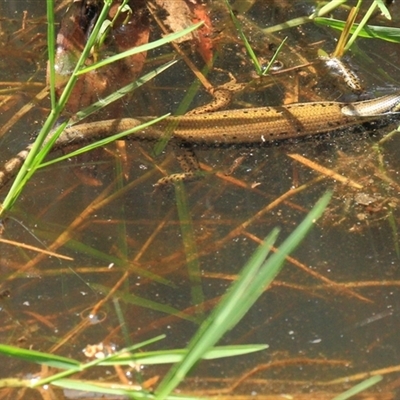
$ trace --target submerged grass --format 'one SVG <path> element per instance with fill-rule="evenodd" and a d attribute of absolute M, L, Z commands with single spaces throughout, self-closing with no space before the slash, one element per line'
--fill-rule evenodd
<path fill-rule="evenodd" d="M 188 274 L 191 284 L 191 293 L 192 303 L 196 308 L 197 315 L 201 316 L 203 314 L 202 305 L 204 301 L 204 294 L 202 288 L 201 270 L 200 265 L 195 233 L 193 228 L 193 224 L 191 214 L 189 210 L 188 201 L 184 184 L 181 182 L 177 182 L 174 184 L 175 188 L 175 194 L 183 245 L 186 259 Z"/>
<path fill-rule="evenodd" d="M 375 385 L 380 382 L 383 378 L 381 375 L 377 375 L 367 379 L 354 386 L 350 389 L 333 398 L 332 400 L 345 400 L 349 399 L 358 394 Z"/>

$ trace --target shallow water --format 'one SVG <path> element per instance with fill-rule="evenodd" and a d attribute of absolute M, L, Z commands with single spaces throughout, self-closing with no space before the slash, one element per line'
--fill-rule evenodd
<path fill-rule="evenodd" d="M 0 300 L 1 314 L 0 342 L 85 360 L 82 350 L 86 345 L 103 342 L 121 347 L 165 333 L 167 337 L 151 349 L 183 348 L 196 330 L 203 314 L 213 307 L 257 247 L 259 241 L 277 226 L 281 228 L 279 244 L 294 228 L 327 189 L 334 190 L 329 208 L 268 290 L 235 329 L 224 338 L 222 344 L 267 343 L 269 350 L 246 357 L 202 363 L 182 387 L 188 392 L 254 395 L 341 392 L 379 369 L 385 378 L 374 390 L 376 398 L 396 398 L 398 369 L 399 279 L 398 201 L 400 188 L 398 165 L 400 141 L 396 136 L 378 147 L 377 142 L 392 128 L 374 125 L 353 131 L 331 134 L 303 141 L 248 148 L 195 149 L 201 163 L 223 172 L 184 185 L 190 220 L 179 221 L 175 190 L 154 190 L 153 184 L 162 176 L 158 164 L 169 173 L 180 170 L 169 147 L 159 159 L 152 158 L 152 143 L 128 143 L 125 161 L 114 146 L 90 159 L 65 162 L 39 172 L 28 184 L 5 223 L 4 238 L 55 251 L 74 259 L 68 261 L 1 243 L 1 290 L 10 290 L 10 297 Z M 232 108 L 247 104 L 278 104 L 287 95 L 300 101 L 315 100 L 320 96 L 329 100 L 358 98 L 317 64 L 315 70 L 307 68 L 274 76 L 266 85 L 236 98 Z M 398 45 L 360 39 L 350 59 L 369 94 L 379 95 L 395 88 L 398 74 Z M 315 60 L 318 47 L 332 52 L 335 42 L 329 29 L 309 24 L 267 38 L 248 24 L 258 52 L 267 51 L 266 40 L 276 45 L 285 34 L 290 36 L 282 58 L 285 68 Z M 124 111 L 129 115 L 173 112 L 193 78 L 182 62 L 140 92 Z M 2 67 L 1 80 L 23 82 L 33 77 L 39 86 L 11 93 L 0 114 L 2 126 L 40 91 L 45 78 L 45 47 L 34 41 L 36 56 L 29 58 L 20 50 L 21 59 L 12 54 Z M 45 118 L 49 105 L 45 99 L 3 133 L 0 156 L 4 160 L 21 148 Z M 294 2 L 290 9 L 274 7 L 271 2 L 259 2 L 247 13 L 250 22 L 268 26 L 312 12 L 312 2 Z M 251 67 L 238 44 L 225 31 L 227 43 L 216 63 L 222 68 L 229 68 L 238 79 L 249 82 Z M 2 39 L 5 50 L 23 46 L 33 35 L 13 36 L 19 28 L 23 10 L 13 10 L 14 20 L 2 21 Z M 298 154 L 353 180 L 359 187 L 325 177 L 292 159 L 290 154 Z M 0 368 L 0 378 L 39 373 L 39 367 L 6 359 Z M 84 164 L 94 165 L 94 187 L 77 177 L 75 170 Z M 167 366 L 141 369 L 143 380 L 165 373 Z M 91 379 L 118 378 L 110 367 L 92 373 Z M 242 153 L 248 155 L 231 176 L 223 174 Z M 196 243 L 192 248 L 183 230 L 189 225 Z M 108 301 L 101 303 L 121 278 L 125 279 Z M 38 34 L 46 32 L 44 24 L 32 24 Z M 98 305 L 98 316 L 88 322 L 87 316 Z M 399 18 L 399 5 L 393 6 L 394 26 Z M 41 398 L 39 393 L 28 392 L 24 398 Z M 214 79 L 227 81 L 226 74 L 217 75 Z M 15 395 L 4 390 L 0 394 L 4 398 Z M 385 24 L 378 16 L 373 24 Z M 186 318 L 175 314 L 185 310 Z M 366 373 L 353 381 L 353 375 Z M 196 102 L 207 101 L 203 95 Z"/>

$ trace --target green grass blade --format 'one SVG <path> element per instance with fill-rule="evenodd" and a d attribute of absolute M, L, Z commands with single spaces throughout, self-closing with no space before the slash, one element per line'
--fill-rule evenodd
<path fill-rule="evenodd" d="M 124 353 L 133 351 L 156 342 L 165 338 L 165 335 L 160 335 L 140 343 L 130 346 L 114 354 L 109 355 L 103 359 L 96 359 L 87 363 L 83 364 L 79 364 L 79 371 L 87 370 L 91 368 L 100 364 L 104 360 L 112 359 L 119 356 Z M 36 387 L 45 385 L 67 377 L 73 374 L 77 371 L 77 367 L 71 368 L 53 375 L 38 380 L 32 383 L 30 387 Z M 36 353 L 42 354 L 46 354 L 38 352 Z M 30 350 L 25 350 L 28 352 Z"/>
<path fill-rule="evenodd" d="M 145 129 L 147 127 L 157 123 L 168 116 L 170 115 L 168 114 L 160 117 L 142 124 L 136 127 L 130 129 L 111 136 L 97 141 L 65 155 L 49 161 L 44 163 L 37 166 L 37 168 L 42 168 L 50 165 L 78 155 L 86 153 L 97 148 L 102 147 L 115 141 L 123 138 L 138 131 Z"/>
<path fill-rule="evenodd" d="M 366 38 L 371 39 L 379 39 L 384 40 L 389 42 L 400 43 L 400 28 L 394 27 L 379 26 L 369 25 L 365 25 L 358 33 L 358 37 Z M 344 21 L 320 17 L 314 18 L 314 22 L 320 25 L 327 26 L 337 30 L 343 30 L 345 23 Z M 349 32 L 354 33 L 359 24 L 355 24 Z"/>
<path fill-rule="evenodd" d="M 129 267 L 130 271 L 152 280 L 155 282 L 171 287 L 176 288 L 176 285 L 171 281 L 162 276 L 156 274 L 132 264 L 128 261 L 121 258 L 102 251 L 96 248 L 90 246 L 77 240 L 71 239 L 63 247 L 73 250 L 76 255 L 80 253 L 92 258 L 100 260 L 104 264 L 109 264 L 113 263 L 117 267 L 119 267 L 124 270 Z M 53 236 L 39 229 L 35 230 L 41 238 L 46 238 L 51 239 Z M 54 273 L 57 274 L 56 270 Z M 93 285 L 88 285 L 91 287 Z"/>
<path fill-rule="evenodd" d="M 263 67 L 259 62 L 258 58 L 255 53 L 242 29 L 241 25 L 228 1 L 229 0 L 225 0 L 228 9 L 232 20 L 238 33 L 255 68 L 256 72 L 259 76 L 266 76 L 269 72 L 273 65 L 287 39 L 287 37 L 283 39 L 278 48 L 275 52 L 273 56 L 266 67 Z"/>
<path fill-rule="evenodd" d="M 193 306 L 196 306 L 196 313 L 199 317 L 203 317 L 203 310 L 204 294 L 202 288 L 201 270 L 199 260 L 196 238 L 194 231 L 192 218 L 189 209 L 187 195 L 185 185 L 179 181 L 174 183 L 176 203 L 181 234 L 186 261 L 186 266 L 190 282 L 191 296 L 191 302 Z"/>
<path fill-rule="evenodd" d="M 346 2 L 348 0 L 333 0 L 325 5 L 309 16 L 304 16 L 295 18 L 276 25 L 265 28 L 263 30 L 264 33 L 272 33 L 286 29 L 294 28 L 294 27 L 302 25 L 313 21 L 317 17 L 322 17 L 322 16 L 330 13 L 330 12 Z"/>
<path fill-rule="evenodd" d="M 112 0 L 104 0 L 104 5 L 101 11 L 97 21 L 88 39 L 75 67 L 73 72 L 64 89 L 61 95 L 57 105 L 57 109 L 58 113 L 63 111 L 78 78 L 78 73 L 83 67 L 92 50 L 92 49 L 96 42 L 103 23 L 107 18 L 112 4 Z"/>
<path fill-rule="evenodd" d="M 144 399 L 148 397 L 144 395 L 150 394 L 147 392 L 141 391 L 139 387 L 135 390 L 136 389 L 129 389 L 126 384 L 125 389 L 122 384 L 120 385 L 114 383 L 109 385 L 105 384 L 83 381 L 85 380 L 65 379 L 60 379 L 51 383 L 54 385 L 66 389 L 68 389 L 83 392 L 87 394 L 93 393 L 100 393 L 104 395 L 122 396 L 125 398 L 137 398 L 141 392 Z"/>
<path fill-rule="evenodd" d="M 374 385 L 381 381 L 384 378 L 380 375 L 377 375 L 367 379 L 360 383 L 354 386 L 350 389 L 337 396 L 336 396 L 331 400 L 346 400 L 356 395 Z"/>
<path fill-rule="evenodd" d="M 125 293 L 122 291 L 116 291 L 115 294 L 119 299 L 125 303 L 145 308 L 164 313 L 168 315 L 173 315 L 180 318 L 197 324 L 201 322 L 195 317 L 185 313 L 169 305 L 157 302 L 141 297 L 129 293 Z M 91 287 L 103 293 L 107 293 L 111 290 L 105 286 L 98 284 L 92 284 Z"/>
<path fill-rule="evenodd" d="M 64 369 L 74 370 L 75 371 L 80 369 L 80 363 L 72 359 L 67 358 L 51 354 L 21 348 L 7 345 L 0 344 L 0 354 L 20 359 L 38 364 L 45 365 L 52 367 Z"/>
<path fill-rule="evenodd" d="M 188 345 L 188 352 L 182 362 L 172 367 L 158 387 L 156 392 L 158 399 L 163 399 L 177 386 L 203 354 L 219 340 L 225 332 L 232 328 L 245 314 L 251 306 L 279 272 L 287 255 L 298 245 L 312 226 L 315 220 L 321 216 L 332 195 L 328 192 L 318 202 L 303 221 L 272 256 L 264 263 L 265 257 L 269 254 L 269 249 L 277 237 L 278 231 L 274 230 L 266 239 L 240 273 L 238 279 L 231 287 L 220 303 L 202 325 Z"/>
<path fill-rule="evenodd" d="M 245 295 L 247 288 L 253 279 L 256 279 L 257 273 L 270 251 L 270 248 L 276 239 L 279 232 L 276 228 L 266 239 L 264 242 L 256 251 L 245 266 L 237 281 L 232 285 L 217 307 L 205 321 L 190 342 L 188 346 L 188 352 L 184 359 L 170 370 L 157 389 L 157 398 L 164 399 L 179 383 L 196 362 L 214 345 L 231 326 L 229 319 L 232 315 L 231 310 L 237 308 Z"/>
<path fill-rule="evenodd" d="M 48 45 L 47 47 L 48 51 L 48 55 L 49 67 L 48 65 L 49 77 L 48 75 L 49 80 L 50 92 L 51 108 L 55 110 L 56 102 L 55 83 L 56 79 L 55 68 L 55 39 L 56 35 L 55 30 L 55 23 L 54 0 L 47 0 L 47 39 Z"/>
<path fill-rule="evenodd" d="M 182 115 L 186 113 L 190 105 L 198 92 L 201 85 L 200 81 L 196 78 L 189 87 L 186 92 L 184 97 L 178 106 L 173 115 Z M 179 124 L 175 122 L 170 122 L 166 128 L 162 137 L 156 143 L 153 148 L 152 153 L 155 157 L 159 156 L 163 152 L 169 141 L 173 135 L 174 130 Z M 211 66 L 205 65 L 201 72 L 205 76 L 207 76 L 210 70 Z M 214 58 L 213 62 L 216 60 Z"/>
<path fill-rule="evenodd" d="M 82 120 L 92 114 L 107 106 L 113 102 L 118 100 L 125 96 L 149 81 L 159 74 L 175 64 L 178 60 L 172 60 L 139 78 L 134 82 L 123 87 L 119 89 L 115 92 L 108 96 L 92 104 L 86 108 L 78 112 L 74 115 L 73 120 L 74 124 Z"/>
<path fill-rule="evenodd" d="M 345 3 L 346 3 L 347 0 L 333 0 L 329 2 L 322 7 L 318 9 L 315 13 L 311 14 L 309 18 L 313 19 L 314 18 L 318 16 L 322 16 L 328 14 L 332 11 L 337 8 L 341 5 Z"/>
<path fill-rule="evenodd" d="M 161 46 L 170 42 L 178 39 L 199 28 L 204 22 L 200 22 L 181 31 L 167 35 L 162 38 L 157 40 L 126 51 L 121 53 L 119 53 L 106 59 L 79 70 L 76 74 L 80 75 L 102 67 L 111 63 L 130 56 L 143 52 L 148 51 Z"/>
<path fill-rule="evenodd" d="M 262 75 L 265 76 L 269 73 L 270 69 L 272 68 L 282 49 L 287 40 L 288 37 L 285 37 L 281 42 L 278 47 L 276 51 L 274 53 L 272 57 L 265 68 L 262 69 Z"/>
<path fill-rule="evenodd" d="M 174 349 L 172 350 L 166 350 L 146 352 L 129 355 L 122 355 L 111 360 L 103 361 L 98 365 L 104 366 L 117 365 L 130 365 L 133 361 L 141 365 L 154 365 L 180 362 L 186 355 L 188 351 L 187 349 Z M 205 353 L 202 357 L 203 360 L 209 360 L 243 355 L 264 350 L 269 347 L 266 345 L 237 345 L 235 346 L 219 346 L 212 348 Z"/>
<path fill-rule="evenodd" d="M 74 117 L 74 124 L 91 114 L 95 112 L 126 95 L 150 80 L 177 62 L 173 60 L 150 72 L 131 84 L 125 86 L 109 96 L 95 103 L 83 110 L 77 113 Z M 99 147 L 101 147 L 127 135 L 135 132 L 148 126 L 147 123 L 140 127 L 134 128 L 130 131 L 126 131 L 109 137 L 91 144 L 58 158 L 37 166 L 38 169 L 61 161 L 87 152 Z M 155 119 L 150 125 L 159 121 L 168 115 Z M 47 145 L 51 148 L 53 143 L 58 135 L 56 134 L 53 140 Z M 43 150 L 44 157 L 48 153 L 49 149 L 45 147 Z"/>
<path fill-rule="evenodd" d="M 391 20 L 392 18 L 390 13 L 387 7 L 384 3 L 383 0 L 375 0 L 375 2 L 377 5 L 379 9 L 382 14 L 383 15 L 384 15 L 386 19 Z"/>
<path fill-rule="evenodd" d="M 377 7 L 377 4 L 375 0 L 371 5 L 366 13 L 363 17 L 361 21 L 356 28 L 352 34 L 352 35 L 346 44 L 344 51 L 345 51 L 349 50 L 352 45 L 359 35 L 359 33 L 367 24 L 367 23 L 375 11 Z"/>
<path fill-rule="evenodd" d="M 226 5 L 229 11 L 231 19 L 235 26 L 250 58 L 252 61 L 255 68 L 257 74 L 261 76 L 262 74 L 263 76 L 263 71 L 262 67 L 259 62 L 258 58 L 255 53 L 249 42 L 242 29 L 240 23 L 236 17 L 232 9 L 228 0 L 225 0 Z"/>

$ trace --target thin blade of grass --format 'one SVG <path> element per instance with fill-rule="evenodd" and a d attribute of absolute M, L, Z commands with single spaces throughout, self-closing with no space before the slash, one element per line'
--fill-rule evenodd
<path fill-rule="evenodd" d="M 7 345 L 0 344 L 0 353 L 3 355 L 24 360 L 38 364 L 50 366 L 50 367 L 73 370 L 75 371 L 80 369 L 80 363 L 72 359 L 55 355 L 21 348 Z"/>
<path fill-rule="evenodd" d="M 56 79 L 55 68 L 55 39 L 56 35 L 55 30 L 55 23 L 54 0 L 46 0 L 47 8 L 47 37 L 48 47 L 47 45 L 49 67 L 48 68 L 49 73 L 48 78 L 49 79 L 50 93 L 51 107 L 53 110 L 56 106 L 56 96 L 55 83 Z"/>
<path fill-rule="evenodd" d="M 176 205 L 178 213 L 181 234 L 186 260 L 186 265 L 191 287 L 191 302 L 193 306 L 196 306 L 196 313 L 199 317 L 203 317 L 203 309 L 202 304 L 204 301 L 204 294 L 202 288 L 201 270 L 199 260 L 196 238 L 193 227 L 193 223 L 189 209 L 187 196 L 185 187 L 182 182 L 175 182 L 174 186 L 175 190 Z"/>
<path fill-rule="evenodd" d="M 165 335 L 160 335 L 140 343 L 130 346 L 118 352 L 105 357 L 104 359 L 96 359 L 87 363 L 83 364 L 79 364 L 79 371 L 83 371 L 89 369 L 98 365 L 104 360 L 112 359 L 121 355 L 127 352 L 131 352 L 145 346 L 149 345 L 165 338 Z M 36 387 L 55 382 L 60 379 L 65 378 L 77 372 L 77 368 L 71 368 L 67 370 L 57 373 L 38 380 L 32 383 L 31 387 Z"/>
<path fill-rule="evenodd" d="M 229 11 L 231 19 L 234 24 L 237 31 L 244 45 L 249 56 L 252 61 L 255 68 L 257 74 L 261 76 L 263 74 L 263 70 L 255 53 L 243 31 L 240 23 L 236 17 L 228 0 L 225 0 L 226 5 Z"/>
<path fill-rule="evenodd" d="M 332 11 L 337 8 L 341 5 L 345 3 L 346 3 L 347 0 L 332 0 L 320 8 L 314 13 L 310 15 L 311 20 L 312 19 L 318 16 L 322 16 L 328 14 Z"/>
<path fill-rule="evenodd" d="M 131 355 L 123 355 L 118 357 L 113 360 L 105 361 L 100 363 L 101 366 L 119 365 L 119 366 L 132 364 L 132 362 L 142 365 L 154 365 L 180 362 L 187 353 L 187 349 L 174 349 L 172 350 L 166 350 L 138 353 Z M 264 350 L 269 347 L 267 345 L 239 345 L 235 346 L 220 346 L 212 348 L 203 355 L 202 360 L 208 360 L 238 356 Z"/>
<path fill-rule="evenodd" d="M 115 141 L 123 138 L 126 136 L 142 130 L 149 126 L 157 123 L 163 119 L 169 116 L 169 114 L 160 117 L 142 124 L 136 127 L 130 129 L 111 136 L 97 141 L 74 151 L 52 160 L 48 161 L 37 166 L 37 168 L 41 168 L 46 167 L 53 164 L 76 156 L 81 154 L 86 153 L 97 148 L 102 147 Z"/>
<path fill-rule="evenodd" d="M 139 387 L 137 389 L 133 388 L 129 389 L 127 385 L 123 388 L 123 384 L 119 385 L 114 383 L 110 384 L 104 384 L 92 382 L 88 382 L 84 380 L 64 379 L 60 379 L 51 383 L 54 385 L 66 389 L 84 392 L 85 394 L 96 393 L 100 393 L 104 395 L 123 396 L 123 398 L 140 398 L 140 393 L 142 392 L 142 398 L 148 398 L 147 396 L 149 393 L 145 391 L 141 391 Z"/>
<path fill-rule="evenodd" d="M 121 291 L 116 291 L 115 294 L 119 299 L 125 303 L 153 310 L 164 313 L 168 315 L 174 315 L 175 317 L 190 321 L 198 325 L 201 321 L 195 317 L 180 311 L 180 310 L 166 304 L 160 303 L 141 297 L 129 293 L 125 293 Z M 92 284 L 91 287 L 103 293 L 107 293 L 111 290 L 105 286 L 98 284 Z"/>
<path fill-rule="evenodd" d="M 42 149 L 38 152 L 36 156 L 32 162 L 30 170 L 27 175 L 27 179 L 29 179 L 35 171 L 35 170 L 40 164 L 49 152 L 50 150 L 53 146 L 57 139 L 67 126 L 68 122 L 69 121 L 65 121 L 56 128 L 52 137 L 44 144 Z"/>
<path fill-rule="evenodd" d="M 379 9 L 382 14 L 383 15 L 384 15 L 386 19 L 391 20 L 392 18 L 390 13 L 387 7 L 384 3 L 383 0 L 375 0 L 376 3 Z"/>
<path fill-rule="evenodd" d="M 186 113 L 196 94 L 197 94 L 201 84 L 199 80 L 195 79 L 188 89 L 183 99 L 180 103 L 174 114 L 175 115 L 182 115 Z M 160 155 L 164 150 L 172 136 L 175 129 L 179 124 L 176 122 L 171 122 L 166 128 L 163 135 L 157 142 L 153 147 L 152 154 L 156 157 Z M 201 71 L 204 76 L 208 75 L 210 68 L 207 64 Z"/>
<path fill-rule="evenodd" d="M 18 347 L 0 344 L 0 354 L 7 356 L 16 358 L 42 365 L 46 365 L 52 367 L 62 369 L 66 369 L 73 373 L 87 368 L 84 364 L 72 359 L 38 351 L 20 348 Z M 132 351 L 153 343 L 164 338 L 164 334 L 159 336 L 138 344 L 133 345 L 126 349 L 120 351 L 121 355 L 125 355 L 127 351 Z M 118 355 L 110 355 L 109 357 L 104 359 L 104 362 L 111 360 Z M 103 360 L 95 360 L 95 364 L 99 364 Z M 92 367 L 93 362 L 90 363 Z"/>
<path fill-rule="evenodd" d="M 102 27 L 102 31 L 100 33 L 98 43 L 99 48 L 104 45 L 104 43 L 109 35 L 110 35 L 111 31 L 115 26 L 116 21 L 118 21 L 119 17 L 123 12 L 127 12 L 128 14 L 132 14 L 132 10 L 128 4 L 127 4 L 129 0 L 123 0 L 121 4 L 118 5 L 117 10 L 113 16 L 111 21 L 109 20 L 105 21 L 105 22 Z"/>
<path fill-rule="evenodd" d="M 100 260 L 104 265 L 113 264 L 117 267 L 124 269 L 129 267 L 130 271 L 137 274 L 150 279 L 155 282 L 171 287 L 176 288 L 177 286 L 170 280 L 164 277 L 151 272 L 145 269 L 132 264 L 128 261 L 124 260 L 119 257 L 111 255 L 107 252 L 96 249 L 88 245 L 77 240 L 70 239 L 64 246 L 65 248 L 72 249 L 75 254 L 80 253 L 92 258 Z M 40 236 L 46 238 L 51 239 L 53 236 L 44 231 L 37 229 L 36 231 Z"/>
<path fill-rule="evenodd" d="M 150 80 L 177 62 L 173 60 L 141 77 L 136 81 L 118 90 L 112 94 L 77 113 L 74 117 L 72 126 L 86 117 L 126 95 Z M 110 143 L 118 139 L 117 134 L 101 141 L 91 144 L 72 153 L 67 154 L 61 157 L 34 167 L 41 168 L 69 158 L 92 150 Z M 41 162 L 48 153 L 59 135 L 56 133 L 54 138 L 42 150 L 42 154 L 39 153 L 37 160 L 41 157 Z M 121 137 L 136 131 L 136 130 L 129 133 L 120 133 Z M 137 127 L 137 130 L 142 128 Z M 159 121 L 160 119 L 155 121 Z"/>
<path fill-rule="evenodd" d="M 270 27 L 264 28 L 263 31 L 265 33 L 272 33 L 286 29 L 292 28 L 298 26 L 311 22 L 317 17 L 321 17 L 324 15 L 328 14 L 333 10 L 337 8 L 342 4 L 346 3 L 347 0 L 333 0 L 325 5 L 309 16 L 298 17 Z"/>
<path fill-rule="evenodd" d="M 394 27 L 379 26 L 369 25 L 365 25 L 358 33 L 358 37 L 366 38 L 371 39 L 379 39 L 384 40 L 389 42 L 400 43 L 400 28 Z M 319 17 L 314 19 L 315 23 L 325 26 L 328 26 L 334 29 L 342 31 L 346 23 L 344 21 L 327 18 Z M 355 24 L 349 32 L 354 33 L 359 24 Z"/>
<path fill-rule="evenodd" d="M 344 52 L 350 49 L 350 48 L 359 35 L 359 33 L 367 24 L 367 23 L 375 11 L 377 7 L 377 5 L 376 1 L 374 1 L 369 8 L 363 17 L 361 21 L 352 34 L 352 35 L 349 39 L 344 49 Z"/>
<path fill-rule="evenodd" d="M 346 400 L 365 390 L 381 381 L 384 377 L 380 375 L 377 375 L 367 379 L 360 383 L 354 386 L 353 387 L 337 396 L 336 396 L 331 400 Z"/>
<path fill-rule="evenodd" d="M 268 260 L 264 261 L 269 252 L 270 246 L 274 243 L 278 233 L 276 229 L 268 236 L 243 269 L 238 279 L 232 286 L 215 309 L 202 325 L 188 345 L 188 353 L 182 361 L 171 368 L 162 381 L 156 391 L 158 399 L 163 399 L 181 382 L 188 372 L 201 357 L 208 350 L 229 330 L 238 323 L 259 296 L 272 281 L 281 269 L 287 255 L 294 250 L 311 228 L 317 218 L 321 216 L 331 197 L 331 193 L 326 193 L 295 230 L 284 242 L 280 247 L 278 252 L 274 253 Z"/>
<path fill-rule="evenodd" d="M 83 119 L 125 96 L 149 81 L 159 74 L 175 64 L 178 60 L 172 60 L 139 78 L 134 82 L 123 87 L 119 89 L 115 92 L 108 96 L 94 103 L 82 110 L 76 113 L 73 118 L 73 124 L 75 124 Z"/>
<path fill-rule="evenodd" d="M 207 319 L 206 319 L 188 345 L 188 352 L 182 361 L 171 369 L 167 374 L 157 389 L 157 398 L 164 399 L 179 383 L 196 362 L 214 345 L 231 326 L 227 319 L 231 316 L 231 310 L 236 308 L 242 300 L 247 288 L 256 277 L 260 267 L 269 253 L 271 247 L 275 241 L 279 232 L 279 229 L 274 229 L 264 242 L 255 252 L 243 269 L 239 276 L 238 280 L 232 285 L 219 304 Z M 228 328 L 224 325 L 228 323 Z"/>
<path fill-rule="evenodd" d="M 81 75 L 91 71 L 102 67 L 110 64 L 121 59 L 143 52 L 147 52 L 148 51 L 166 44 L 178 39 L 197 29 L 204 24 L 200 22 L 181 31 L 167 35 L 162 38 L 150 43 L 142 45 L 132 49 L 117 54 L 106 59 L 79 70 L 76 74 Z"/>
<path fill-rule="evenodd" d="M 92 49 L 96 42 L 103 23 L 108 17 L 109 12 L 113 1 L 111 0 L 104 0 L 104 5 L 97 20 L 93 29 L 87 41 L 75 67 L 61 95 L 57 105 L 57 112 L 60 113 L 63 111 L 78 78 L 78 73 L 83 67 L 92 50 Z"/>
<path fill-rule="evenodd" d="M 262 68 L 262 75 L 265 76 L 269 73 L 270 69 L 272 68 L 282 49 L 288 38 L 289 37 L 285 37 L 281 42 L 276 50 L 265 68 Z"/>
<path fill-rule="evenodd" d="M 239 21 L 236 17 L 228 0 L 225 1 L 230 14 L 230 16 L 235 26 L 235 27 L 239 34 L 249 56 L 252 61 L 255 68 L 256 72 L 259 76 L 266 76 L 269 72 L 273 65 L 287 39 L 287 37 L 283 39 L 278 48 L 275 52 L 273 56 L 266 67 L 263 67 L 260 63 L 251 45 L 243 31 L 243 30 Z"/>

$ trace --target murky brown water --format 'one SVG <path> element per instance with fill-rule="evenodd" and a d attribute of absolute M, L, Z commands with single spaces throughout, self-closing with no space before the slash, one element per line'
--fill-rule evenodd
<path fill-rule="evenodd" d="M 96 158 L 78 161 L 95 165 L 95 177 L 100 186 L 90 186 L 73 173 L 78 164 L 72 160 L 37 173 L 24 191 L 6 223 L 4 238 L 55 251 L 73 258 L 70 262 L 1 243 L 1 290 L 10 290 L 11 297 L 0 301 L 0 342 L 83 359 L 82 349 L 88 344 L 103 342 L 122 346 L 166 333 L 167 339 L 153 348 L 184 347 L 196 329 L 194 303 L 204 301 L 206 309 L 212 306 L 256 248 L 258 239 L 265 237 L 275 225 L 282 228 L 281 239 L 287 236 L 327 188 L 335 190 L 328 211 L 287 264 L 272 287 L 222 343 L 269 343 L 269 350 L 255 355 L 201 365 L 185 387 L 195 389 L 231 388 L 234 383 L 241 382 L 232 393 L 245 394 L 340 392 L 359 381 L 332 380 L 383 369 L 384 379 L 377 389 L 396 398 L 398 372 L 385 374 L 387 368 L 399 365 L 398 327 L 400 318 L 399 283 L 400 275 L 398 226 L 400 181 L 398 177 L 400 142 L 397 136 L 377 148 L 376 144 L 391 128 L 372 126 L 370 132 L 365 128 L 294 143 L 249 148 L 197 149 L 202 164 L 226 171 L 238 156 L 247 153 L 247 158 L 231 176 L 211 175 L 201 181 L 184 184 L 196 242 L 201 281 L 189 274 L 174 190 L 154 191 L 153 184 L 162 176 L 156 166 L 161 163 L 168 173 L 180 170 L 169 147 L 161 158 L 151 158 L 151 143 L 128 143 L 125 162 L 113 146 Z M 0 38 L 3 47 L 0 74 L 1 81 L 36 83 L 5 94 L 0 115 L 2 127 L 44 87 L 46 58 L 43 20 L 36 1 L 30 3 L 27 28 L 33 32 L 25 35 L 22 26 L 22 10 L 3 5 Z M 247 13 L 250 37 L 260 55 L 271 57 L 268 47 L 288 35 L 288 45 L 281 58 L 286 68 L 316 60 L 317 49 L 334 50 L 332 30 L 309 24 L 277 34 L 272 38 L 262 35 L 251 23 L 268 26 L 310 13 L 314 2 L 297 1 L 284 8 L 260 1 Z M 327 74 L 320 63 L 267 78 L 265 86 L 238 96 L 232 107 L 254 104 L 279 104 L 285 97 L 300 102 L 319 98 L 356 100 L 357 96 Z M 380 95 L 398 87 L 398 44 L 359 40 L 349 59 L 370 94 Z M 181 61 L 158 80 L 139 92 L 125 111 L 127 115 L 173 113 L 194 77 Z M 49 105 L 45 99 L 10 127 L 1 138 L 0 159 L 4 160 L 23 146 L 45 118 Z M 218 67 L 229 68 L 240 81 L 249 81 L 251 68 L 239 43 L 219 34 L 217 44 L 225 43 L 217 62 Z M 330 178 L 316 179 L 321 175 L 291 159 L 289 154 L 299 154 L 358 183 L 359 189 Z M 38 367 L 7 360 L 0 368 L 0 377 L 38 373 Z M 122 277 L 126 277 L 116 293 L 100 307 L 97 324 L 84 324 L 86 314 L 105 299 Z M 165 372 L 168 367 L 142 369 L 143 380 Z M 128 337 L 124 336 L 114 303 L 121 307 Z M 393 6 L 394 25 L 399 22 L 399 4 Z M 113 369 L 99 371 L 101 377 L 116 376 Z M 259 369 L 242 381 L 238 378 L 259 365 Z M 239 227 L 258 213 L 258 217 L 244 228 Z M 4 390 L 0 398 L 16 398 Z M 187 319 L 172 315 L 185 310 Z M 227 80 L 225 73 L 209 79 Z M 386 23 L 378 15 L 373 24 Z M 191 293 L 201 287 L 195 299 Z M 225 35 L 229 30 L 221 25 Z M 194 55 L 200 67 L 203 63 Z"/>

